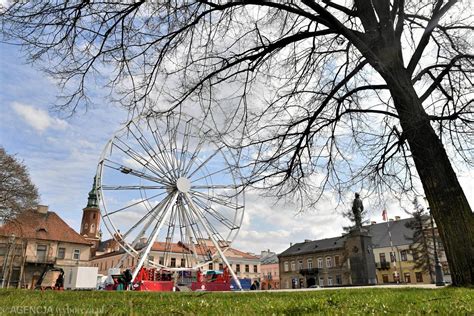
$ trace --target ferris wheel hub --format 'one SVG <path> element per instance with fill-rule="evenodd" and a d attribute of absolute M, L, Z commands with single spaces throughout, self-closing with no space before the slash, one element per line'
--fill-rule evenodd
<path fill-rule="evenodd" d="M 177 179 L 176 183 L 176 187 L 180 192 L 185 193 L 189 192 L 189 191 L 191 187 L 191 183 L 189 179 L 184 177 L 181 177 Z"/>

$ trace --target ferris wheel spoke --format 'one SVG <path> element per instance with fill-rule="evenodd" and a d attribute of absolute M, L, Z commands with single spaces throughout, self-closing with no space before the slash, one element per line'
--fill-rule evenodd
<path fill-rule="evenodd" d="M 168 171 L 171 171 L 177 179 L 177 175 L 178 174 L 174 173 L 174 167 L 172 161 L 172 159 L 168 153 L 168 146 L 163 137 L 159 130 L 159 125 L 156 117 L 154 118 L 156 127 L 154 130 L 151 126 L 149 121 L 148 125 L 151 131 L 151 133 L 155 141 L 155 142 L 158 146 L 160 152 L 167 167 Z"/>
<path fill-rule="evenodd" d="M 103 215 L 103 217 L 106 217 L 114 214 L 125 210 L 130 208 L 131 207 L 135 206 L 150 200 L 154 198 L 156 198 L 162 195 L 167 193 L 168 192 L 164 192 L 157 194 L 150 197 L 131 204 L 127 206 L 121 208 L 117 210 L 110 212 L 106 213 L 108 214 Z"/>
<path fill-rule="evenodd" d="M 192 195 L 195 195 L 209 201 L 213 202 L 231 209 L 235 209 L 236 210 L 241 209 L 245 206 L 230 202 L 225 200 L 218 197 L 209 195 L 202 192 L 192 190 L 190 191 Z"/>
<path fill-rule="evenodd" d="M 234 230 L 232 229 L 236 229 L 235 225 L 233 225 L 233 222 L 224 216 L 213 208 L 207 205 L 203 201 L 196 197 L 192 197 L 195 204 L 198 206 L 207 213 L 213 217 L 229 229 Z"/>
<path fill-rule="evenodd" d="M 171 206 L 175 203 L 178 193 L 175 192 L 170 199 L 168 203 L 164 206 L 164 210 L 161 213 L 160 219 L 158 220 L 149 237 L 147 241 L 147 246 L 141 251 L 139 262 L 137 263 L 137 267 L 134 271 L 132 276 L 132 280 L 136 278 L 140 269 L 143 265 L 144 261 L 148 259 L 148 255 L 157 237 L 160 230 L 164 223 L 164 220 L 168 215 L 171 210 Z"/>
<path fill-rule="evenodd" d="M 169 186 L 154 186 L 136 185 L 123 185 L 125 186 L 119 185 L 118 186 L 112 185 L 101 185 L 100 188 L 104 190 L 163 190 L 169 188 Z"/>
<path fill-rule="evenodd" d="M 160 213 L 162 208 L 164 207 L 170 198 L 170 196 L 167 196 L 155 206 L 148 212 L 136 223 L 126 232 L 122 235 L 124 240 L 132 231 L 133 231 L 142 224 L 145 220 L 151 216 L 151 217 L 142 230 L 137 236 L 134 242 L 134 243 L 138 241 L 144 234 L 149 227 L 153 222 L 155 220 L 157 220 L 156 215 Z"/>
<path fill-rule="evenodd" d="M 198 190 L 199 189 L 235 189 L 238 187 L 235 185 L 192 185 L 191 188 L 192 189 Z"/>
<path fill-rule="evenodd" d="M 136 129 L 140 134 L 140 136 L 136 136 L 133 132 L 134 131 L 130 131 L 135 138 L 141 146 L 155 163 L 157 168 L 164 174 L 166 174 L 166 170 L 162 169 L 161 165 L 166 165 L 165 161 L 161 158 L 161 157 L 154 149 L 152 145 L 148 142 L 146 138 L 138 127 L 135 123 L 133 123 Z"/>
<path fill-rule="evenodd" d="M 203 208 L 195 203 L 195 199 L 194 201 L 188 194 L 188 199 L 189 197 L 191 198 L 191 202 L 190 207 L 192 209 L 196 212 L 198 212 L 198 219 L 207 223 L 207 228 L 211 230 L 213 234 L 213 236 L 218 237 L 219 242 L 220 241 L 224 241 L 224 239 L 214 226 L 204 214 L 205 211 L 207 213 L 205 208 Z"/>
<path fill-rule="evenodd" d="M 185 193 L 185 197 L 186 199 L 189 203 L 190 207 L 193 211 L 197 212 L 197 216 L 198 218 L 201 222 L 209 237 L 214 245 L 222 260 L 229 268 L 231 266 L 230 265 L 221 248 L 219 244 L 215 239 L 211 231 L 207 225 L 206 224 L 205 220 L 203 220 L 202 214 L 199 214 L 199 211 L 188 194 L 189 193 Z M 232 268 L 229 269 L 229 270 L 234 280 L 240 289 L 242 289 L 241 285 L 239 280 L 235 274 Z"/>
<path fill-rule="evenodd" d="M 191 181 L 191 183 L 193 183 L 201 180 L 204 179 L 212 177 L 213 175 L 220 174 L 223 172 L 232 168 L 231 166 L 226 166 L 226 167 L 221 169 L 205 175 Z"/>
<path fill-rule="evenodd" d="M 184 174 L 188 174 L 198 156 L 205 142 L 206 138 L 205 136 L 206 136 L 208 132 L 206 131 L 202 137 L 200 138 L 198 143 L 194 151 L 191 155 L 191 157 L 184 169 Z"/>
<path fill-rule="evenodd" d="M 105 167 L 119 171 L 124 174 L 128 174 L 144 179 L 154 182 L 168 185 L 172 185 L 170 182 L 165 179 L 150 175 L 125 165 L 108 159 L 104 159 L 105 163 L 104 165 Z"/>
<path fill-rule="evenodd" d="M 212 154 L 207 158 L 195 169 L 194 170 L 188 177 L 189 178 L 190 178 L 198 171 L 204 166 L 214 157 L 221 151 L 222 147 L 220 147 Z"/>
<path fill-rule="evenodd" d="M 180 121 L 176 124 L 173 116 L 167 116 L 167 133 L 169 136 L 169 143 L 170 147 L 171 155 L 170 155 L 172 159 L 174 167 L 176 171 L 177 176 L 179 176 L 179 166 L 177 150 L 176 136 Z"/>
<path fill-rule="evenodd" d="M 184 169 L 185 171 L 186 161 L 186 154 L 184 153 L 188 152 L 190 136 L 191 134 L 191 119 L 186 122 L 186 124 L 184 130 L 183 138 L 181 146 L 180 157 L 180 158 L 178 162 L 179 164 L 178 168 L 179 172 L 178 176 L 182 176 L 185 174 Z"/>
<path fill-rule="evenodd" d="M 126 149 L 120 147 L 117 143 L 113 143 L 113 145 L 119 149 L 125 154 L 141 165 L 148 170 L 158 176 L 163 177 L 171 181 L 171 180 L 166 173 L 163 173 L 149 162 L 149 161 L 126 144 L 120 139 L 116 138 Z"/>

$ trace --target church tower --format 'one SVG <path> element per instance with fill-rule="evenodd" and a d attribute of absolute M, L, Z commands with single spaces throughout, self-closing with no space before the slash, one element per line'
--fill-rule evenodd
<path fill-rule="evenodd" d="M 94 177 L 93 187 L 92 188 L 88 195 L 88 199 L 87 206 L 83 210 L 83 214 L 81 224 L 80 234 L 93 243 L 92 251 L 92 255 L 94 255 L 99 245 L 101 237 L 100 228 L 100 210 L 98 204 L 96 189 L 96 178 Z"/>

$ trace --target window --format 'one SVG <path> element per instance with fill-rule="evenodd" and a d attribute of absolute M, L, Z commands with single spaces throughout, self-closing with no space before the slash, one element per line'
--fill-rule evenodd
<path fill-rule="evenodd" d="M 304 269 L 303 268 L 303 260 L 299 260 L 298 263 L 298 270 Z"/>
<path fill-rule="evenodd" d="M 326 267 L 328 268 L 332 267 L 332 258 L 330 257 L 326 257 Z"/>
<path fill-rule="evenodd" d="M 401 261 L 407 261 L 407 252 L 406 250 L 402 250 L 400 253 L 401 259 Z"/>
<path fill-rule="evenodd" d="M 382 277 L 382 282 L 385 283 L 389 283 L 389 278 L 388 274 L 383 274 Z"/>
<path fill-rule="evenodd" d="M 90 231 L 91 233 L 95 233 L 95 224 L 91 224 Z"/>
<path fill-rule="evenodd" d="M 7 245 L 8 244 L 2 243 L 0 245 L 0 256 L 4 256 L 7 252 Z"/>
<path fill-rule="evenodd" d="M 58 248 L 58 252 L 57 257 L 59 259 L 64 259 L 65 257 L 65 250 L 67 249 L 63 248 Z"/>
<path fill-rule="evenodd" d="M 325 278 L 321 277 L 319 279 L 319 284 L 321 287 L 324 286 L 324 279 Z"/>
<path fill-rule="evenodd" d="M 219 271 L 223 271 L 224 269 L 224 267 L 222 263 L 220 263 L 219 266 Z"/>
<path fill-rule="evenodd" d="M 253 266 L 253 271 L 254 273 L 258 273 L 258 266 L 256 265 Z"/>
<path fill-rule="evenodd" d="M 236 264 L 236 272 L 239 273 L 240 273 L 240 264 Z"/>
<path fill-rule="evenodd" d="M 287 272 L 289 271 L 289 265 L 288 261 L 285 261 L 284 264 L 284 271 Z"/>
<path fill-rule="evenodd" d="M 295 261 L 291 261 L 291 271 L 295 271 L 296 269 Z"/>
<path fill-rule="evenodd" d="M 419 257 L 418 252 L 414 251 L 412 252 L 413 260 L 415 261 L 419 259 Z"/>
<path fill-rule="evenodd" d="M 80 250 L 78 249 L 74 249 L 73 254 L 73 260 L 79 260 L 80 258 Z"/>
<path fill-rule="evenodd" d="M 87 231 L 88 227 L 89 227 L 87 222 L 86 224 L 85 222 L 84 226 L 84 230 Z"/>
<path fill-rule="evenodd" d="M 339 267 L 340 265 L 340 258 L 337 254 L 334 258 L 335 260 L 335 267 Z"/>
<path fill-rule="evenodd" d="M 39 262 L 43 262 L 47 259 L 46 258 L 47 245 L 37 245 L 36 255 Z"/>
<path fill-rule="evenodd" d="M 390 258 L 391 262 L 396 262 L 396 257 L 394 252 L 390 252 Z"/>
<path fill-rule="evenodd" d="M 96 219 L 96 215 L 97 214 L 93 213 L 93 219 Z"/>
<path fill-rule="evenodd" d="M 420 283 L 423 282 L 423 277 L 422 272 L 415 272 L 416 282 Z"/>
<path fill-rule="evenodd" d="M 159 260 L 159 264 L 162 265 L 163 265 L 164 257 L 160 257 Z"/>
<path fill-rule="evenodd" d="M 308 269 L 312 269 L 313 268 L 313 264 L 312 259 L 307 259 L 307 265 Z"/>
<path fill-rule="evenodd" d="M 212 262 L 208 264 L 208 270 L 213 270 L 213 263 Z"/>
<path fill-rule="evenodd" d="M 328 277 L 328 286 L 332 286 L 333 285 L 333 281 L 332 277 Z"/>
<path fill-rule="evenodd" d="M 318 258 L 318 268 L 323 268 L 323 259 L 322 258 Z"/>
<path fill-rule="evenodd" d="M 410 272 L 409 274 L 408 272 L 404 274 L 404 278 L 406 283 L 411 283 L 411 277 Z"/>
<path fill-rule="evenodd" d="M 336 284 L 338 285 L 342 285 L 342 279 L 341 275 L 336 275 Z"/>
<path fill-rule="evenodd" d="M 171 258 L 170 267 L 176 267 L 176 258 Z"/>
<path fill-rule="evenodd" d="M 385 253 L 380 253 L 379 255 L 380 261 L 381 263 L 385 263 L 386 262 L 386 258 Z"/>
<path fill-rule="evenodd" d="M 249 265 L 245 265 L 245 272 L 249 273 L 250 271 Z"/>
<path fill-rule="evenodd" d="M 185 267 L 186 266 L 186 262 L 185 258 L 181 258 L 180 267 Z"/>

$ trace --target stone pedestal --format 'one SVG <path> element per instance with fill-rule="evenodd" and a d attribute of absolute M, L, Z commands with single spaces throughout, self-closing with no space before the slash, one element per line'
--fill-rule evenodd
<path fill-rule="evenodd" d="M 347 237 L 345 244 L 345 248 L 349 259 L 352 285 L 376 285 L 376 268 L 372 245 L 372 237 L 367 230 L 357 228 L 352 230 L 351 230 Z"/>

